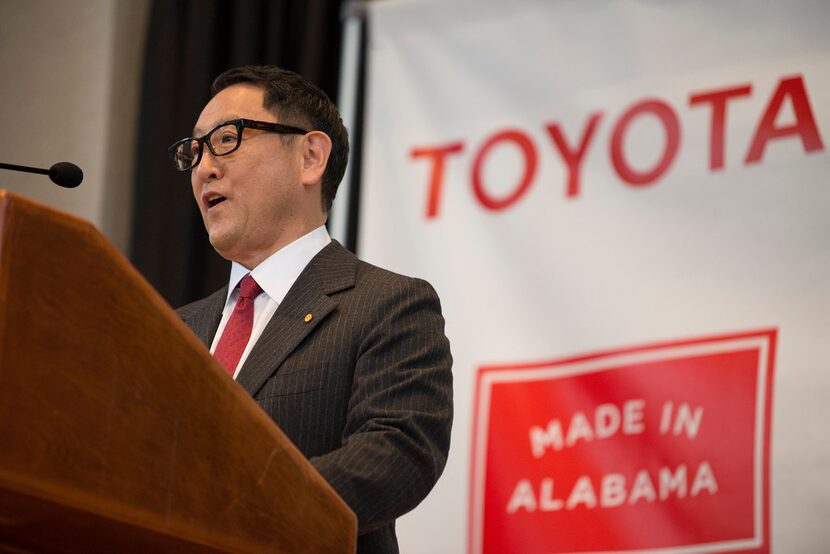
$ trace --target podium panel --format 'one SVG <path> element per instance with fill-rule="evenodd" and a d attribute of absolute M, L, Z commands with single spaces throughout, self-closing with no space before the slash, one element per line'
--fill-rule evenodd
<path fill-rule="evenodd" d="M 91 224 L 0 190 L 0 548 L 45 552 L 102 552 L 125 551 L 182 552 L 355 552 L 356 516 L 242 388 L 233 381 L 160 296 Z"/>

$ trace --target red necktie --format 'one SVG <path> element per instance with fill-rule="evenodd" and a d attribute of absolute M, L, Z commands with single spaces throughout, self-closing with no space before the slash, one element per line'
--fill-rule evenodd
<path fill-rule="evenodd" d="M 247 274 L 241 281 L 239 285 L 239 297 L 232 313 L 225 327 L 216 349 L 214 355 L 232 377 L 249 340 L 252 331 L 254 310 L 254 299 L 263 291 L 250 274 Z"/>

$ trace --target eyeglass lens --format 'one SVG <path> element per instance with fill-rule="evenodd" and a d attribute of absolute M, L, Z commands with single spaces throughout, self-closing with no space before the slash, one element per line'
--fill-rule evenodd
<path fill-rule="evenodd" d="M 190 169 L 194 165 L 199 156 L 202 142 L 207 142 L 212 154 L 216 156 L 220 156 L 228 154 L 238 147 L 239 139 L 239 131 L 236 124 L 230 123 L 216 128 L 210 132 L 207 136 L 200 139 L 192 139 L 181 142 L 177 147 L 175 153 L 175 160 L 177 165 L 180 170 Z"/>

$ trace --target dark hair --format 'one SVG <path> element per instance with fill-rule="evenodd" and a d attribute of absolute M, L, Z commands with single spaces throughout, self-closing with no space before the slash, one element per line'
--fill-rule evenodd
<path fill-rule="evenodd" d="M 213 96 L 229 86 L 240 83 L 250 83 L 264 88 L 264 107 L 279 117 L 280 123 L 323 132 L 329 136 L 332 142 L 332 150 L 322 177 L 322 205 L 326 211 L 330 211 L 337 189 L 346 169 L 349 149 L 348 134 L 336 106 L 322 90 L 297 73 L 274 66 L 242 66 L 225 71 L 214 80 L 211 90 Z"/>

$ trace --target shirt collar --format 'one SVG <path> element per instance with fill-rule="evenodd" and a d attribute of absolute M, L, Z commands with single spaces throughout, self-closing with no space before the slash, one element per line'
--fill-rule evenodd
<path fill-rule="evenodd" d="M 296 240 L 268 257 L 250 272 L 256 281 L 268 296 L 280 305 L 291 287 L 312 258 L 330 243 L 331 239 L 324 224 Z M 229 281 L 227 302 L 243 277 L 250 271 L 237 262 L 233 262 Z"/>

